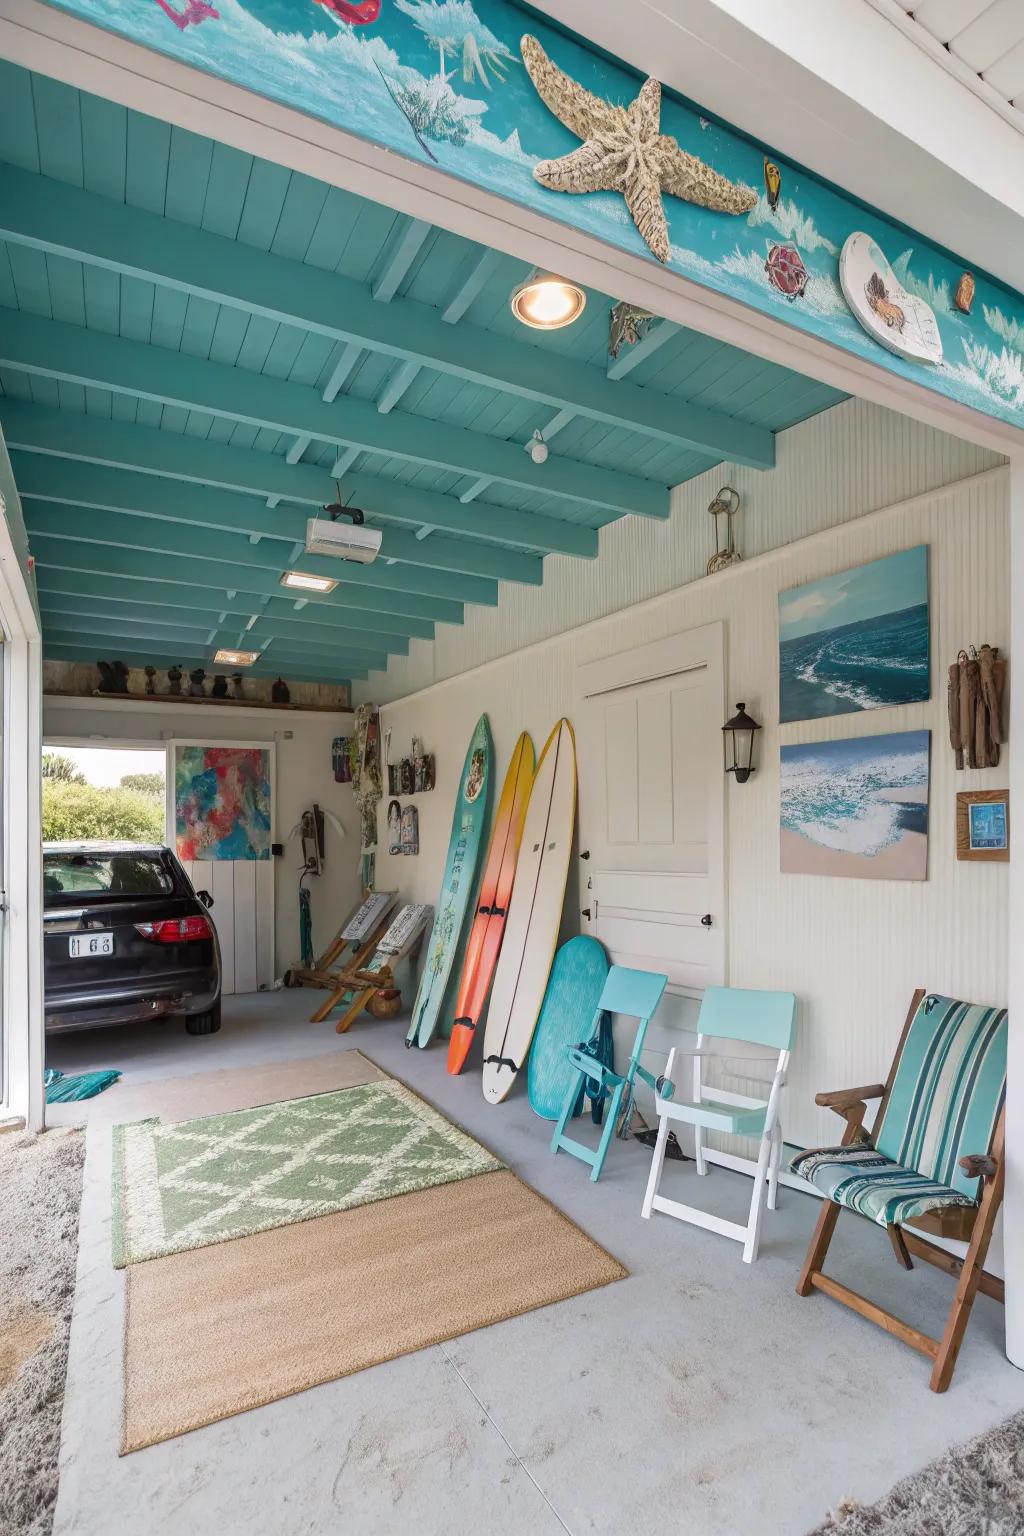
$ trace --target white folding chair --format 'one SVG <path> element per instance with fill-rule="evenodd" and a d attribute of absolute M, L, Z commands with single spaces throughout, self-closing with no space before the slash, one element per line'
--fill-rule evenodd
<path fill-rule="evenodd" d="M 743 1261 L 749 1263 L 756 1259 L 764 1208 L 776 1209 L 782 1138 L 779 1105 L 789 1061 L 795 1023 L 796 997 L 790 993 L 709 986 L 705 991 L 698 1021 L 697 1047 L 693 1054 L 692 1100 L 676 1098 L 672 1089 L 655 1097 L 659 1128 L 642 1210 L 644 1219 L 657 1210 L 743 1243 Z M 705 1175 L 709 1162 L 754 1175 L 754 1184 L 746 1225 L 738 1224 L 658 1194 L 664 1167 L 667 1140 L 674 1123 L 689 1124 L 694 1130 L 696 1173 Z M 708 1038 L 733 1040 L 778 1049 L 777 1063 L 767 1101 L 703 1084 L 702 1063 L 711 1053 L 702 1049 Z M 710 1130 L 760 1139 L 757 1161 L 707 1147 L 704 1138 Z M 671 1085 L 676 1049 L 669 1056 L 664 1079 Z"/>

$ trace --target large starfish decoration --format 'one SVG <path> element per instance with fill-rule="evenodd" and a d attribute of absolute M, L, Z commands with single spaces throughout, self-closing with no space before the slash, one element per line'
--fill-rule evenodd
<path fill-rule="evenodd" d="M 670 253 L 668 228 L 662 201 L 663 191 L 713 211 L 741 214 L 750 210 L 758 199 L 753 189 L 730 181 L 697 158 L 681 149 L 675 138 L 660 132 L 661 84 L 650 77 L 628 108 L 605 102 L 575 82 L 552 62 L 537 39 L 526 34 L 520 45 L 525 66 L 541 99 L 562 123 L 585 142 L 576 150 L 556 160 L 541 161 L 533 168 L 534 179 L 551 190 L 577 193 L 607 190 L 621 191 L 640 234 L 657 259 L 667 263 Z"/>

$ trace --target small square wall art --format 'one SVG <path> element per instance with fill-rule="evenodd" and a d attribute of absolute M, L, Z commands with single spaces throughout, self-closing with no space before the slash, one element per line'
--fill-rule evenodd
<path fill-rule="evenodd" d="M 930 694 L 928 547 L 922 545 L 780 593 L 779 600 L 780 721 L 784 723 L 929 700 Z"/>
<path fill-rule="evenodd" d="M 781 747 L 781 871 L 787 873 L 901 880 L 927 879 L 930 731 L 915 731 Z"/>

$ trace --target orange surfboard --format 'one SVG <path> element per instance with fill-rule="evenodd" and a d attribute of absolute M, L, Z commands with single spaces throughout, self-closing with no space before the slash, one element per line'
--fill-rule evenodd
<path fill-rule="evenodd" d="M 453 1076 L 460 1073 L 470 1050 L 491 983 L 500 950 L 522 832 L 535 773 L 535 752 L 530 735 L 523 731 L 515 745 L 498 803 L 480 890 L 479 903 L 468 940 L 456 1003 L 455 1018 L 449 1044 L 448 1070 Z"/>

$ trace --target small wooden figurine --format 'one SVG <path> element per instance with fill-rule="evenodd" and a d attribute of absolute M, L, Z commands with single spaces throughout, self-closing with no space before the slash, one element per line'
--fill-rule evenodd
<path fill-rule="evenodd" d="M 168 681 L 168 693 L 172 696 L 179 696 L 181 693 L 181 685 L 183 674 L 181 668 L 175 665 L 168 669 L 167 675 Z"/>
<path fill-rule="evenodd" d="M 276 704 L 286 704 L 290 703 L 290 691 L 288 685 L 282 678 L 278 677 L 272 686 L 272 702 Z"/>
<path fill-rule="evenodd" d="M 232 696 L 236 699 L 240 700 L 244 698 L 243 685 L 243 674 L 237 671 L 231 675 L 232 692 Z"/>
<path fill-rule="evenodd" d="M 99 660 L 97 664 L 100 674 L 99 691 L 104 693 L 121 694 L 128 694 L 128 688 L 129 668 L 121 661 L 110 662 Z"/>
<path fill-rule="evenodd" d="M 211 689 L 211 697 L 220 699 L 227 697 L 228 691 L 228 686 L 227 679 L 222 675 L 215 675 Z"/>
<path fill-rule="evenodd" d="M 189 695 L 195 697 L 206 697 L 204 682 L 206 674 L 203 668 L 196 668 L 189 672 L 190 687 L 189 688 Z"/>
<path fill-rule="evenodd" d="M 147 695 L 155 695 L 156 691 L 155 680 L 157 674 L 157 670 L 153 665 L 149 664 L 144 667 L 144 672 L 146 679 L 145 691 Z"/>

